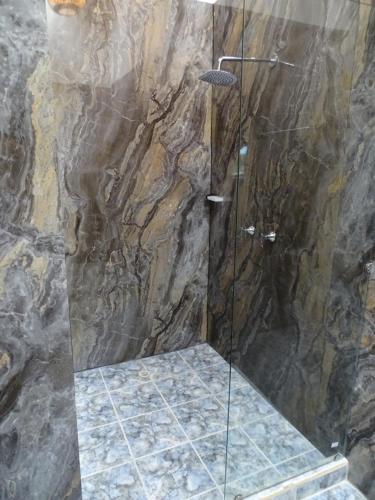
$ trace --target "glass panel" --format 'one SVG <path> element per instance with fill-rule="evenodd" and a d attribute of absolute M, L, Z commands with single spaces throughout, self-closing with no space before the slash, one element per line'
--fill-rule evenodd
<path fill-rule="evenodd" d="M 228 63 L 228 70 L 242 77 L 241 86 L 214 88 L 212 187 L 224 196 L 225 202 L 211 214 L 211 228 L 209 333 L 212 345 L 232 361 L 226 477 L 226 498 L 250 494 L 331 460 L 345 450 L 345 435 L 356 364 L 357 348 L 362 326 L 362 300 L 359 290 L 366 277 L 364 267 L 358 260 L 360 240 L 350 246 L 351 227 L 346 218 L 348 213 L 347 180 L 352 173 L 351 151 L 348 145 L 351 123 L 351 102 L 357 33 L 360 20 L 360 7 L 356 2 L 331 0 L 315 4 L 304 0 L 268 1 L 245 0 L 242 18 L 239 6 L 215 6 L 214 56 L 243 54 L 244 64 Z M 263 62 L 245 62 L 253 57 L 271 60 Z"/>

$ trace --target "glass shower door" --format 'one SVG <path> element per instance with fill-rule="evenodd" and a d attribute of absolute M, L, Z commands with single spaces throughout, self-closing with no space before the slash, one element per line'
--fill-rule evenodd
<path fill-rule="evenodd" d="M 243 14 L 243 57 L 277 57 L 280 62 L 270 65 L 243 62 L 240 94 L 241 100 L 239 141 L 237 145 L 238 168 L 234 175 L 237 182 L 237 205 L 231 210 L 232 223 L 228 226 L 235 235 L 234 245 L 230 234 L 220 242 L 234 252 L 234 288 L 224 282 L 226 292 L 233 292 L 231 327 L 225 331 L 217 320 L 211 334 L 219 350 L 227 347 L 225 340 L 230 335 L 231 378 L 225 498 L 251 494 L 332 460 L 344 451 L 346 426 L 355 371 L 355 363 L 362 322 L 361 304 L 351 283 L 346 288 L 341 248 L 348 238 L 343 194 L 350 166 L 350 158 L 346 147 L 359 13 L 358 4 L 349 1 L 329 0 L 317 3 L 295 0 L 284 2 L 245 0 Z M 230 268 L 230 252 L 220 252 L 228 257 L 224 265 Z M 365 279 L 362 269 L 356 279 L 360 282 Z M 213 277 L 220 291 L 223 282 Z"/>

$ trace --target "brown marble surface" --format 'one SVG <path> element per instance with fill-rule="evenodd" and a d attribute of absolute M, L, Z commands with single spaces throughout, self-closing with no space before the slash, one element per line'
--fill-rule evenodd
<path fill-rule="evenodd" d="M 0 498 L 6 500 L 77 499 L 81 496 L 73 381 L 73 365 L 69 327 L 69 315 L 58 175 L 53 146 L 55 113 L 47 50 L 47 30 L 45 2 L 41 0 L 10 0 L 0 4 L 0 50 L 1 56 L 0 89 L 1 110 L 0 115 L 0 418 Z"/>
<path fill-rule="evenodd" d="M 207 268 L 208 256 L 208 210 L 205 200 L 210 180 L 210 92 L 196 77 L 212 64 L 212 6 L 193 0 L 153 0 L 129 2 L 103 0 L 99 3 L 89 2 L 86 9 L 74 20 L 53 15 L 49 21 L 49 45 L 51 53 L 56 107 L 60 122 L 56 145 L 56 155 L 64 187 L 63 202 L 65 213 L 69 302 L 75 371 L 186 347 L 203 339 L 206 329 Z"/>
<path fill-rule="evenodd" d="M 226 151 L 226 156 L 217 156 L 212 169 L 213 190 L 219 194 L 222 187 L 227 200 L 221 211 L 212 212 L 211 231 L 209 309 L 209 340 L 222 354 L 229 353 L 228 337 L 232 336 L 234 363 L 254 382 L 282 413 L 327 455 L 332 454 L 331 443 L 338 441 L 340 451 L 345 452 L 347 427 L 356 372 L 356 362 L 363 326 L 364 299 L 362 291 L 367 281 L 365 266 L 374 245 L 373 165 L 374 153 L 370 138 L 374 133 L 372 110 L 374 100 L 373 79 L 373 8 L 356 2 L 325 0 L 317 3 L 309 10 L 303 0 L 291 0 L 279 2 L 248 0 L 245 5 L 243 56 L 268 57 L 276 53 L 281 60 L 294 63 L 295 67 L 243 64 L 241 121 L 237 113 L 240 89 L 216 91 L 219 98 L 214 104 L 213 151 Z M 367 434 L 366 439 L 357 438 L 361 475 L 355 481 L 365 492 L 371 488 L 372 417 L 355 423 Z M 227 10 L 215 9 L 227 29 L 216 32 L 214 45 L 241 53 L 241 27 Z M 274 230 L 277 234 L 276 243 L 265 242 L 261 235 Z M 240 229 L 252 225 L 257 228 L 253 238 Z M 236 167 L 238 151 L 235 137 L 241 131 L 241 153 Z M 369 349 L 364 354 L 367 367 L 373 363 Z M 238 210 L 236 219 L 236 192 L 234 176 L 238 179 Z M 235 271 L 234 310 L 231 310 L 234 267 Z M 363 401 L 371 415 L 371 404 L 365 397 Z M 228 132 L 223 132 L 223 114 Z"/>

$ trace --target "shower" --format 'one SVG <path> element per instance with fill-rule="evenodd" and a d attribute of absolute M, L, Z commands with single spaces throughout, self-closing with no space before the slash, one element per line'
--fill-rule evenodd
<path fill-rule="evenodd" d="M 227 61 L 234 62 L 238 62 L 245 61 L 243 62 L 262 63 L 267 63 L 272 65 L 272 67 L 277 64 L 281 64 L 289 66 L 294 68 L 294 64 L 288 63 L 289 62 L 280 61 L 277 55 L 270 58 L 256 58 L 254 57 L 244 58 L 233 56 L 223 56 L 218 59 L 218 68 L 216 69 L 209 70 L 199 77 L 199 79 L 210 84 L 220 86 L 230 86 L 234 85 L 237 81 L 237 77 L 232 73 L 221 69 L 222 63 Z"/>

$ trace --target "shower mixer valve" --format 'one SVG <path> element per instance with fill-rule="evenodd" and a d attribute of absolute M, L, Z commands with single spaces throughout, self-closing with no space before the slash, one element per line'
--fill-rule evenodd
<path fill-rule="evenodd" d="M 276 239 L 276 232 L 272 231 L 266 234 L 263 234 L 261 235 L 264 241 L 265 240 L 274 243 Z"/>
<path fill-rule="evenodd" d="M 260 236 L 263 242 L 264 241 L 268 241 L 272 243 L 276 242 L 276 232 L 274 231 L 269 231 L 271 232 L 265 234 L 261 233 Z M 242 231 L 250 235 L 250 236 L 254 236 L 256 232 L 256 230 L 255 226 L 251 225 L 247 227 L 241 227 L 241 231 Z"/>
<path fill-rule="evenodd" d="M 256 230 L 256 228 L 255 227 L 251 225 L 252 226 L 246 227 L 242 227 L 241 230 L 252 236 L 255 234 Z"/>

